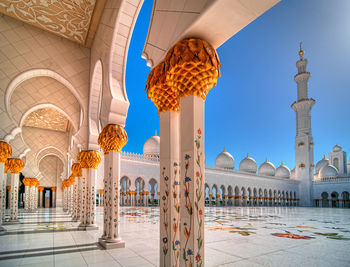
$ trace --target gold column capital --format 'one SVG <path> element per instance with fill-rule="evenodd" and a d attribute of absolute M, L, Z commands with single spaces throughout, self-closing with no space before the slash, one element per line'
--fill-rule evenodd
<path fill-rule="evenodd" d="M 31 180 L 30 178 L 24 178 L 22 181 L 25 186 L 30 186 Z"/>
<path fill-rule="evenodd" d="M 147 93 L 148 98 L 150 98 L 157 108 L 159 113 L 160 112 L 172 111 L 179 112 L 179 102 L 174 89 L 168 85 L 166 78 L 165 62 L 161 62 L 155 67 L 151 70 L 148 76 L 145 89 Z"/>
<path fill-rule="evenodd" d="M 97 169 L 99 164 L 101 161 L 101 157 L 98 151 L 92 150 L 87 150 L 79 152 L 77 159 L 82 169 Z"/>
<path fill-rule="evenodd" d="M 12 154 L 12 150 L 11 146 L 7 143 L 3 141 L 0 141 L 0 163 L 5 163 L 7 159 L 7 158 L 11 157 Z"/>
<path fill-rule="evenodd" d="M 207 41 L 197 38 L 186 38 L 176 43 L 168 52 L 165 58 L 165 70 L 167 74 L 166 80 L 167 80 L 169 86 L 176 89 L 176 93 L 179 98 L 191 95 L 195 95 L 205 100 L 207 94 L 212 87 L 216 85 L 217 80 L 220 76 L 220 62 L 217 54 L 214 48 Z"/>
<path fill-rule="evenodd" d="M 122 126 L 114 124 L 107 124 L 109 125 L 105 126 L 101 133 L 99 134 L 98 143 L 104 152 L 105 156 L 106 155 L 110 152 L 114 151 L 115 152 L 121 152 L 122 148 L 124 147 L 128 140 L 127 134 L 125 130 Z"/>
<path fill-rule="evenodd" d="M 5 163 L 5 169 L 7 164 L 8 168 L 8 170 L 13 174 L 19 174 L 20 172 L 24 167 L 24 163 L 21 159 L 17 158 L 8 158 Z"/>
<path fill-rule="evenodd" d="M 73 165 L 72 163 L 71 169 L 72 175 L 76 177 L 81 177 L 82 175 L 82 169 L 79 163 L 74 163 Z"/>

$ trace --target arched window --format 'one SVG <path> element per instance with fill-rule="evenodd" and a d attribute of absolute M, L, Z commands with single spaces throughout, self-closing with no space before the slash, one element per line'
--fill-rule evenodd
<path fill-rule="evenodd" d="M 334 158 L 333 160 L 333 164 L 336 168 L 339 172 L 339 159 L 338 158 Z"/>

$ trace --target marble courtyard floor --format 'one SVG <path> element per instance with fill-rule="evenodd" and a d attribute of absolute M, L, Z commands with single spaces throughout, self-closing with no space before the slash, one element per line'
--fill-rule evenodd
<path fill-rule="evenodd" d="M 350 266 L 350 209 L 338 209 L 270 207 L 252 208 L 228 207 L 230 208 L 206 208 L 205 253 L 206 266 L 346 266 Z M 7 234 L 0 236 L 0 266 L 151 266 L 157 266 L 159 261 L 158 243 L 159 235 L 159 208 L 138 208 L 122 207 L 120 220 L 121 226 L 121 235 L 126 244 L 125 249 L 103 250 L 96 242 L 101 235 L 102 229 L 90 231 L 77 231 L 77 222 L 72 222 L 69 216 L 60 209 L 55 210 L 43 209 L 33 213 L 24 213 L 20 211 L 20 223 L 4 226 L 7 230 Z M 102 208 L 98 208 L 98 224 L 102 226 Z"/>

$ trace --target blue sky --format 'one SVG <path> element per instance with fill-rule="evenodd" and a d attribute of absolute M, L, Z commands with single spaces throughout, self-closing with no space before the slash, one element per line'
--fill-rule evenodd
<path fill-rule="evenodd" d="M 276 167 L 282 162 L 292 169 L 294 165 L 294 141 L 296 129 L 295 113 L 289 106 L 296 100 L 297 90 L 293 78 L 297 71 L 295 63 L 298 59 L 299 42 L 302 41 L 305 55 L 309 62 L 308 70 L 311 74 L 309 85 L 309 96 L 317 100 L 312 112 L 312 127 L 315 144 L 314 148 L 315 162 L 329 152 L 335 144 L 341 145 L 345 151 L 350 151 L 350 15 L 350 0 L 291 0 L 281 2 L 239 32 L 216 50 L 221 60 L 222 76 L 217 85 L 209 93 L 206 100 L 205 127 L 205 146 L 207 165 L 213 166 L 216 157 L 224 148 L 233 155 L 237 169 L 241 160 L 249 153 L 260 165 L 267 157 Z M 129 138 L 128 144 L 124 147 L 124 151 L 142 153 L 143 144 L 157 129 L 159 133 L 159 121 L 157 109 L 147 97 L 144 88 L 150 69 L 141 57 L 153 4 L 152 0 L 145 0 L 135 27 L 129 50 L 126 74 L 126 88 L 130 104 L 126 127 Z"/>

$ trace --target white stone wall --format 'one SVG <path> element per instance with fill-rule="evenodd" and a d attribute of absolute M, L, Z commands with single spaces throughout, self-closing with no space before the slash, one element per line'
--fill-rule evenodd
<path fill-rule="evenodd" d="M 350 193 L 350 176 L 347 177 L 339 178 L 338 178 L 326 181 L 314 181 L 313 184 L 313 199 L 322 199 L 322 196 L 321 196 L 323 192 L 327 192 L 328 193 L 328 197 L 330 200 L 332 192 L 337 192 L 338 194 L 338 198 L 341 199 L 342 197 L 342 192 L 346 192 Z"/>

